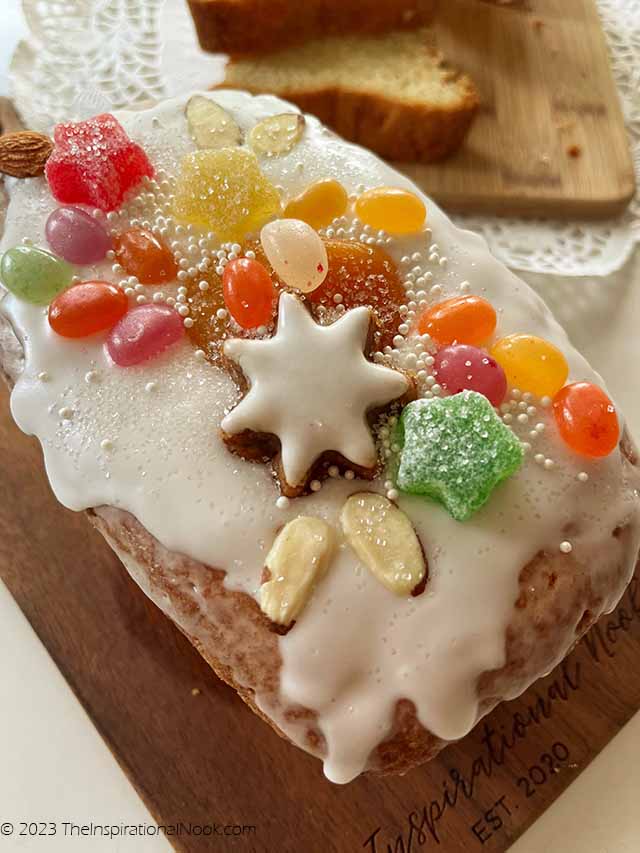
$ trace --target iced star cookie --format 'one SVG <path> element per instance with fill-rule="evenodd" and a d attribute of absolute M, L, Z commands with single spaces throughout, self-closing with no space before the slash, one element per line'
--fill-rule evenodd
<path fill-rule="evenodd" d="M 411 183 L 363 149 L 347 144 L 282 100 L 223 90 L 169 101 L 151 110 L 95 117 L 56 127 L 44 176 L 7 181 L 10 199 L 0 257 L 1 363 L 13 386 L 11 408 L 18 426 L 41 441 L 51 485 L 63 505 L 87 512 L 140 586 L 195 644 L 213 668 L 285 737 L 322 759 L 329 779 L 345 783 L 361 772 L 401 773 L 433 756 L 448 742 L 463 737 L 496 702 L 515 696 L 562 659 L 599 616 L 615 607 L 635 567 L 640 539 L 639 479 L 635 454 L 616 403 L 536 295 L 491 256 L 481 238 L 458 229 Z"/>

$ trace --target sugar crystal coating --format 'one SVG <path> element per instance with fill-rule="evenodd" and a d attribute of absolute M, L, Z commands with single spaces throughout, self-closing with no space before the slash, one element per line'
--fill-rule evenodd
<path fill-rule="evenodd" d="M 131 141 L 118 121 L 111 114 L 102 114 L 78 123 L 70 122 L 57 125 L 54 131 L 55 147 L 46 164 L 45 173 L 53 196 L 59 201 L 65 203 L 84 203 L 108 212 L 120 205 L 126 193 L 140 182 L 144 176 L 153 177 L 154 170 L 142 148 Z"/>
<path fill-rule="evenodd" d="M 254 153 L 238 148 L 224 148 L 216 151 L 204 150 L 191 153 L 183 158 L 176 188 L 174 207 L 176 217 L 182 222 L 198 226 L 215 232 L 220 240 L 240 240 L 247 234 L 257 229 L 281 210 L 279 193 L 261 171 Z"/>
<path fill-rule="evenodd" d="M 496 485 L 514 473 L 521 465 L 524 453 L 520 441 L 500 420 L 486 397 L 474 391 L 464 391 L 453 396 L 441 399 L 422 399 L 411 402 L 402 412 L 397 431 L 397 440 L 401 447 L 396 485 L 404 492 L 424 495 L 442 504 L 457 521 L 465 521 L 486 502 Z"/>

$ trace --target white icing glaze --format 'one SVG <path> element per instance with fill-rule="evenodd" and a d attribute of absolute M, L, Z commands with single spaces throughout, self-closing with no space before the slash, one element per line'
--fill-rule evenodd
<path fill-rule="evenodd" d="M 598 542 L 623 520 L 639 520 L 635 490 L 624 482 L 619 451 L 600 461 L 586 462 L 571 455 L 556 439 L 546 409 L 536 415 L 547 426 L 522 469 L 495 491 L 487 505 L 463 526 L 454 521 L 439 506 L 418 498 L 400 497 L 399 505 L 411 519 L 426 551 L 430 573 L 426 592 L 414 599 L 398 599 L 372 577 L 344 543 L 293 630 L 279 640 L 282 658 L 281 697 L 283 704 L 300 704 L 315 710 L 327 743 L 326 774 L 335 781 L 346 782 L 365 767 L 369 754 L 387 735 L 395 703 L 402 696 L 414 701 L 420 721 L 441 738 L 456 738 L 468 732 L 478 717 L 476 682 L 479 674 L 504 664 L 506 627 L 510 619 L 520 570 L 541 548 L 556 552 L 570 520 L 578 525 L 571 552 L 595 577 L 604 566 L 588 557 Z M 196 356 L 190 344 L 183 344 L 147 365 L 120 371 L 108 363 L 100 337 L 64 342 L 50 330 L 44 311 L 7 296 L 1 307 L 23 342 L 26 354 L 25 367 L 11 397 L 12 412 L 20 428 L 39 437 L 52 487 L 62 503 L 75 510 L 106 503 L 129 510 L 166 547 L 227 571 L 226 584 L 255 596 L 264 559 L 279 526 L 300 514 L 319 516 L 335 526 L 345 497 L 363 487 L 358 481 L 328 480 L 320 492 L 276 509 L 276 491 L 267 468 L 231 456 L 218 436 L 218 424 L 237 396 L 229 376 Z M 456 227 L 427 199 L 430 234 L 399 240 L 387 247 L 397 261 L 418 252 L 427 255 L 438 294 L 453 295 L 461 285 L 489 299 L 498 309 L 500 335 L 526 331 L 550 340 L 567 355 L 571 378 L 602 382 L 572 346 L 539 298 L 489 254 L 482 239 Z M 383 184 L 410 187 L 411 183 L 362 149 L 344 144 L 309 117 L 303 139 L 288 155 L 262 161 L 262 170 L 292 198 L 316 180 L 336 176 L 349 191 Z M 187 96 L 142 113 L 123 113 L 118 116 L 134 139 L 143 145 L 155 165 L 173 174 L 182 155 L 193 149 L 183 112 Z M 24 236 L 43 247 L 45 218 L 56 205 L 42 179 L 11 182 L 10 205 L 2 249 L 19 244 Z M 206 94 L 226 108 L 246 132 L 263 117 L 292 109 L 275 98 L 225 91 Z M 82 277 L 114 278 L 108 263 L 81 270 Z M 302 741 L 298 727 L 279 714 L 278 722 L 292 739 Z M 531 459 L 533 453 L 556 462 L 550 470 Z M 557 648 L 560 657 L 571 640 L 569 633 Z M 382 479 L 365 488 L 384 491 Z M 431 240 L 449 260 L 442 264 Z M 264 700 L 266 713 L 277 712 Z"/>
<path fill-rule="evenodd" d="M 373 468 L 377 460 L 377 452 L 366 417 L 367 410 L 383 405 L 405 393 L 409 383 L 403 374 L 368 361 L 363 353 L 370 325 L 370 311 L 365 308 L 353 309 L 331 325 L 323 326 L 316 323 L 298 298 L 288 293 L 280 295 L 277 331 L 272 338 L 261 340 L 231 339 L 224 344 L 225 355 L 238 363 L 249 383 L 249 391 L 242 400 L 222 421 L 222 429 L 231 435 L 250 430 L 277 435 L 281 443 L 281 464 L 287 482 L 294 486 L 303 483 L 311 467 L 324 451 L 335 450 L 358 466 Z"/>

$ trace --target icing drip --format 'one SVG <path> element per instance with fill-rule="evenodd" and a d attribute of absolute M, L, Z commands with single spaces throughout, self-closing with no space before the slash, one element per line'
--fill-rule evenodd
<path fill-rule="evenodd" d="M 278 641 L 282 660 L 279 708 L 260 695 L 256 698 L 292 739 L 302 743 L 301 731 L 281 713 L 290 704 L 314 709 L 327 745 L 325 773 L 336 782 L 346 782 L 364 769 L 371 752 L 388 735 L 397 699 L 413 700 L 421 723 L 446 740 L 464 735 L 478 719 L 477 678 L 505 663 L 505 631 L 511 617 L 521 569 L 542 549 L 557 553 L 571 523 L 571 554 L 597 579 L 603 563 L 588 557 L 621 520 L 639 518 L 633 486 L 625 484 L 619 450 L 597 462 L 574 456 L 557 439 L 547 402 L 513 392 L 500 408 L 503 419 L 529 447 L 522 469 L 495 489 L 490 501 L 463 526 L 427 499 L 400 496 L 398 502 L 419 535 L 430 567 L 426 590 L 416 598 L 400 598 L 390 593 L 362 566 L 345 542 L 292 630 Z M 59 501 L 74 510 L 105 504 L 128 509 L 165 547 L 226 571 L 225 585 L 256 596 L 265 557 L 281 525 L 301 514 L 321 517 L 339 531 L 338 514 L 346 498 L 364 486 L 352 478 L 329 477 L 319 493 L 276 505 L 277 492 L 266 466 L 251 464 L 229 453 L 218 434 L 220 423 L 238 397 L 231 378 L 185 341 L 147 365 L 114 370 L 98 337 L 63 342 L 52 332 L 42 308 L 7 297 L 0 306 L 25 346 L 26 362 L 10 401 L 14 418 L 23 431 L 39 436 L 50 480 Z M 500 335 L 529 332 L 555 344 L 567 357 L 570 379 L 603 383 L 572 346 L 539 298 L 490 255 L 482 238 L 455 228 L 432 202 L 427 202 L 429 230 L 418 236 L 395 239 L 343 217 L 324 231 L 326 238 L 357 239 L 386 248 L 403 273 L 407 297 L 398 336 L 374 358 L 382 365 L 415 369 L 422 397 L 439 395 L 428 342 L 409 334 L 416 313 L 443 297 L 472 292 L 496 305 Z M 192 323 L 182 281 L 199 279 L 208 268 L 237 257 L 240 245 L 219 246 L 210 234 L 203 235 L 171 221 L 173 178 L 184 155 L 194 151 L 183 114 L 186 98 L 168 102 L 150 111 L 117 115 L 131 139 L 145 147 L 158 179 L 106 221 L 118 229 L 151 225 L 174 249 L 180 268 L 177 284 L 166 284 L 150 298 L 178 306 L 180 316 Z M 408 181 L 362 149 L 344 144 L 309 117 L 303 139 L 287 154 L 259 162 L 265 176 L 289 198 L 297 197 L 312 183 L 336 176 L 351 195 L 386 184 L 413 189 Z M 26 238 L 42 248 L 46 218 L 57 207 L 42 179 L 12 184 L 3 251 Z M 225 91 L 206 94 L 228 110 L 245 133 L 263 118 L 292 109 L 276 99 Z M 124 270 L 108 259 L 77 270 L 83 279 L 115 280 Z M 149 298 L 136 280 L 119 282 L 133 301 Z M 383 455 L 390 455 L 391 429 L 383 423 L 378 431 Z M 332 364 L 337 388 L 351 381 L 341 365 Z M 383 476 L 365 488 L 382 493 L 390 489 Z M 303 395 L 305 404 L 313 401 L 318 389 L 310 386 Z M 562 655 L 572 639 L 568 634 L 557 648 Z"/>

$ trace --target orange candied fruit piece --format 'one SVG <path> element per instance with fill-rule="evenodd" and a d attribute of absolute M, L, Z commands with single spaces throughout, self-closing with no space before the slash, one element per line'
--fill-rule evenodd
<path fill-rule="evenodd" d="M 398 308 L 406 301 L 406 293 L 394 261 L 382 248 L 349 241 L 329 240 L 326 244 L 328 263 L 328 273 L 322 284 L 309 295 L 314 315 L 318 316 L 318 308 L 335 309 L 337 304 L 342 304 L 347 309 L 362 306 L 369 306 L 376 312 L 377 328 L 374 334 L 374 348 L 379 349 L 391 344 L 402 321 Z M 338 303 L 335 297 L 341 297 Z"/>

